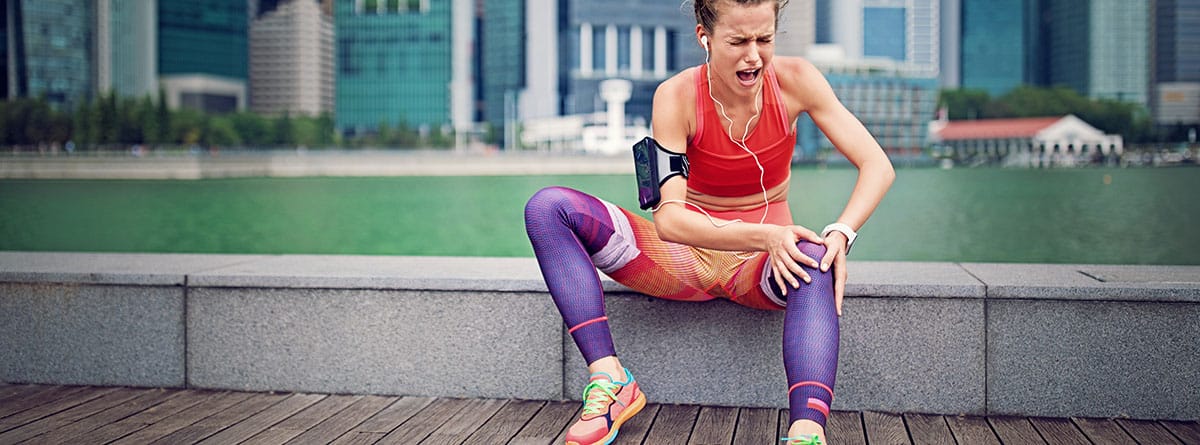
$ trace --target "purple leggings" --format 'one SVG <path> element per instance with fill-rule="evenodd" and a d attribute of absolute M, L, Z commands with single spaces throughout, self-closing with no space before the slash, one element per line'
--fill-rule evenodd
<path fill-rule="evenodd" d="M 537 192 L 528 202 L 525 209 L 526 229 L 551 295 L 581 353 L 589 364 L 601 358 L 616 355 L 605 314 L 604 297 L 597 270 L 598 266 L 611 275 L 622 275 L 626 267 L 649 267 L 645 251 L 666 243 L 655 236 L 632 237 L 628 235 L 629 223 L 623 213 L 614 211 L 614 206 L 584 193 L 562 187 L 550 187 Z M 783 332 L 783 356 L 787 378 L 791 421 L 806 419 L 825 425 L 832 399 L 838 356 L 839 328 L 833 292 L 833 273 L 805 267 L 813 282 L 781 292 L 770 275 L 765 278 L 776 297 L 786 301 Z M 797 245 L 805 254 L 819 260 L 825 253 L 824 246 L 802 242 Z"/>

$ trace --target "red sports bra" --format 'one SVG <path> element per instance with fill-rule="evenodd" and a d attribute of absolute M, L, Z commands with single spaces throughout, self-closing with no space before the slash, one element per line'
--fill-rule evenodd
<path fill-rule="evenodd" d="M 709 95 L 706 63 L 693 72 L 696 85 L 696 131 L 688 144 L 687 155 L 691 170 L 686 185 L 696 192 L 712 196 L 735 197 L 763 193 L 759 181 L 759 170 L 752 156 L 727 137 L 728 124 Z M 773 66 L 768 66 L 764 71 L 763 108 L 758 122 L 744 144 L 756 154 L 764 169 L 763 185 L 768 189 L 780 184 L 789 177 L 791 159 L 796 141 L 795 124 L 787 120 L 787 111 Z M 736 127 L 734 133 L 741 133 Z"/>

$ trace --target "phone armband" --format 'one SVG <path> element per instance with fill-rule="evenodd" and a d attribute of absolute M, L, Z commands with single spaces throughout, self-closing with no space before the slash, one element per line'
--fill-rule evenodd
<path fill-rule="evenodd" d="M 650 209 L 659 203 L 661 199 L 660 187 L 670 178 L 677 175 L 687 178 L 689 173 L 689 166 L 686 154 L 669 151 L 659 145 L 653 138 L 646 137 L 633 146 L 634 161 L 640 207 L 644 210 Z"/>

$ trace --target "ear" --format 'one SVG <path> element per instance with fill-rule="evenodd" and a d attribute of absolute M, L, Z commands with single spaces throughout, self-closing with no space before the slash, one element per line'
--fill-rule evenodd
<path fill-rule="evenodd" d="M 706 31 L 701 24 L 697 24 L 695 29 L 695 33 L 698 40 L 704 51 L 709 52 L 708 39 Z"/>

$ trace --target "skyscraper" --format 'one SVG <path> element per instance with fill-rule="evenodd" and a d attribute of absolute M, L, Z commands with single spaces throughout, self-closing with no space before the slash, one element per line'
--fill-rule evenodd
<path fill-rule="evenodd" d="M 248 75 L 248 41 L 249 5 L 247 0 L 158 0 L 158 66 L 161 84 L 167 95 L 167 103 L 173 107 L 181 106 L 216 112 L 225 112 L 246 108 L 246 82 Z"/>
<path fill-rule="evenodd" d="M 966 88 L 982 89 L 994 96 L 1002 95 L 1022 84 L 1040 84 L 1039 73 L 1041 69 L 1039 48 L 1041 28 L 1039 10 L 1040 0 L 962 0 L 961 85 Z"/>
<path fill-rule="evenodd" d="M 830 29 L 831 43 L 841 46 L 849 58 L 878 57 L 897 61 L 928 74 L 937 76 L 940 69 L 940 22 L 941 0 L 842 0 L 830 4 Z"/>
<path fill-rule="evenodd" d="M 95 0 L 95 30 L 93 42 L 95 46 L 94 56 L 96 77 L 96 88 L 98 93 L 113 92 L 119 95 L 138 97 L 158 94 L 157 2 L 141 0 Z"/>
<path fill-rule="evenodd" d="M 479 44 L 481 71 L 479 78 L 484 106 L 482 120 L 488 122 L 497 127 L 502 127 L 506 119 L 515 119 L 514 112 L 517 94 L 526 87 L 526 59 L 529 54 L 527 50 L 526 25 L 526 0 L 484 0 L 482 34 Z"/>
<path fill-rule="evenodd" d="M 403 125 L 429 130 L 454 123 L 457 128 L 464 125 L 457 120 L 472 119 L 473 87 L 470 82 L 471 46 L 462 44 L 463 35 L 469 40 L 473 33 L 474 4 L 470 1 L 451 0 L 337 0 L 334 5 L 337 68 L 336 93 L 336 119 L 338 128 L 349 133 L 376 130 L 382 123 L 391 126 Z"/>
<path fill-rule="evenodd" d="M 1049 54 L 1048 70 L 1050 83 L 1067 85 L 1084 95 L 1094 98 L 1105 98 L 1147 104 L 1149 77 L 1149 6 L 1147 2 L 1115 0 L 1048 0 L 1050 21 L 1048 46 Z"/>
<path fill-rule="evenodd" d="M 1155 81 L 1160 82 L 1200 82 L 1200 0 L 1157 0 L 1154 13 L 1155 25 L 1154 29 L 1155 51 Z"/>
<path fill-rule="evenodd" d="M 256 18 L 250 26 L 250 73 L 251 107 L 255 112 L 267 114 L 289 113 L 314 116 L 334 112 L 334 62 L 333 57 L 334 33 L 332 17 L 325 14 L 316 0 L 289 0 Z"/>
<path fill-rule="evenodd" d="M 4 43 L 4 93 L 7 98 L 44 96 L 52 105 L 69 107 L 79 100 L 89 98 L 94 91 L 92 79 L 91 34 L 93 23 L 92 3 L 73 0 L 7 0 L 3 9 Z"/>

